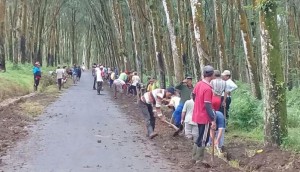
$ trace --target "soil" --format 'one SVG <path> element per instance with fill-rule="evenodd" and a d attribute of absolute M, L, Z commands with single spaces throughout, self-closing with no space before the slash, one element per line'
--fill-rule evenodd
<path fill-rule="evenodd" d="M 177 164 L 185 171 L 220 171 L 224 172 L 243 171 L 261 171 L 265 172 L 270 171 L 274 172 L 289 171 L 300 171 L 300 155 L 286 151 L 280 150 L 279 148 L 269 147 L 265 147 L 258 143 L 244 140 L 241 138 L 236 138 L 232 140 L 228 140 L 225 144 L 224 155 L 227 156 L 221 159 L 215 157 L 214 163 L 212 163 L 210 154 L 206 153 L 205 159 L 207 160 L 212 167 L 210 168 L 206 168 L 201 165 L 191 163 L 191 157 L 192 141 L 187 139 L 182 135 L 173 138 L 174 129 L 157 120 L 156 131 L 160 134 L 156 138 L 152 140 L 156 146 L 160 149 L 166 158 Z M 131 101 L 126 98 L 116 100 L 120 105 L 134 121 L 144 128 L 144 132 L 146 133 L 146 129 L 144 125 L 144 121 L 138 108 L 136 101 Z M 170 118 L 172 112 L 168 109 L 165 109 L 166 116 Z"/>
<path fill-rule="evenodd" d="M 20 99 L 17 103 L 12 104 L 8 106 L 2 107 L 0 110 L 0 157 L 1 157 L 5 154 L 7 150 L 15 145 L 17 141 L 23 139 L 27 136 L 29 131 L 29 127 L 34 123 L 35 119 L 35 118 L 26 113 L 26 111 L 22 105 L 23 103 L 30 102 L 37 102 L 43 107 L 47 106 L 49 104 L 55 100 L 58 94 L 51 94 L 41 93 L 43 94 L 38 94 L 25 99 L 24 98 Z M 0 160 L 0 166 L 1 164 L 1 159 Z"/>

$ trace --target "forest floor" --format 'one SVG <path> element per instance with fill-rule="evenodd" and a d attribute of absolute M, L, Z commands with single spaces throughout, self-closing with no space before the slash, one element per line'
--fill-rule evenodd
<path fill-rule="evenodd" d="M 283 171 L 300 171 L 300 155 L 292 152 L 284 151 L 278 148 L 264 147 L 261 143 L 243 138 L 236 135 L 231 138 L 226 140 L 224 156 L 220 158 L 216 158 L 211 168 L 207 169 L 201 166 L 193 165 L 190 163 L 191 157 L 191 149 L 193 144 L 191 140 L 187 140 L 184 136 L 180 135 L 176 137 L 173 137 L 174 129 L 157 120 L 158 121 L 156 130 L 160 135 L 153 140 L 160 149 L 162 149 L 166 158 L 177 164 L 183 169 L 191 171 L 197 171 L 200 169 L 208 171 L 249 171 L 262 171 L 266 172 Z M 128 100 L 129 99 L 118 99 L 117 101 L 127 114 L 139 125 L 145 129 L 143 119 L 136 103 Z M 210 154 L 206 153 L 206 160 L 210 163 L 211 156 Z M 164 113 L 170 118 L 172 113 L 168 110 Z"/>

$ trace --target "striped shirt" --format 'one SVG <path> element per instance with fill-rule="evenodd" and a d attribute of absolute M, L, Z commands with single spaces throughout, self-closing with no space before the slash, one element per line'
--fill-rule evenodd
<path fill-rule="evenodd" d="M 162 100 L 164 97 L 166 91 L 163 89 L 155 89 L 150 92 L 146 92 L 141 98 L 141 100 L 145 103 L 155 105 L 155 107 L 159 108 L 160 106 L 161 108 Z"/>
<path fill-rule="evenodd" d="M 213 79 L 210 83 L 212 87 L 213 91 L 214 94 L 218 96 L 220 96 L 224 93 L 226 86 L 226 81 L 225 81 L 220 78 L 215 78 L 217 79 Z"/>

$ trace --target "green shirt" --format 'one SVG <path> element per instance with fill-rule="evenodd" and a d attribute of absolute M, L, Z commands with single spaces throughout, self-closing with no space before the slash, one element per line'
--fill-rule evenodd
<path fill-rule="evenodd" d="M 180 99 L 180 104 L 183 104 L 188 100 L 192 98 L 190 96 L 193 90 L 193 86 L 191 87 L 187 87 L 189 86 L 182 84 L 184 83 L 181 83 L 174 88 L 180 90 L 181 100 Z"/>
<path fill-rule="evenodd" d="M 121 73 L 118 79 L 120 79 L 124 81 L 125 83 L 127 80 L 127 74 L 125 73 Z"/>

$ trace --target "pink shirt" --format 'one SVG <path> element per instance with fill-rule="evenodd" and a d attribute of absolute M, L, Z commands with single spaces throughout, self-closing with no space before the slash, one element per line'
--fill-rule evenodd
<path fill-rule="evenodd" d="M 193 92 L 195 95 L 195 100 L 193 114 L 192 121 L 198 124 L 206 124 L 210 122 L 210 119 L 205 107 L 205 103 L 212 103 L 212 98 L 213 94 L 211 85 L 207 82 L 207 81 L 203 80 L 199 82 L 198 82 L 195 87 Z"/>

